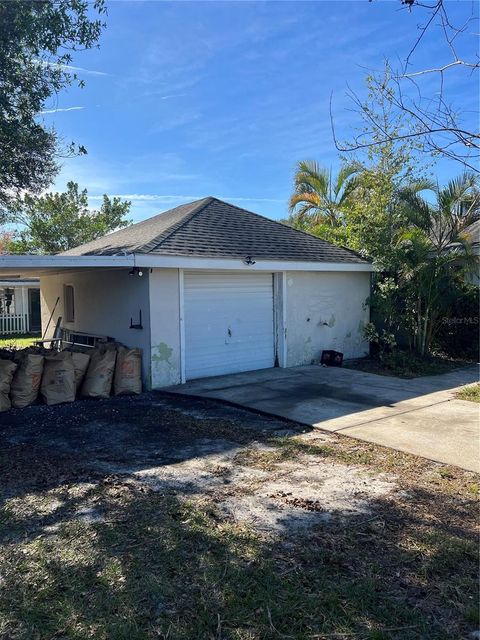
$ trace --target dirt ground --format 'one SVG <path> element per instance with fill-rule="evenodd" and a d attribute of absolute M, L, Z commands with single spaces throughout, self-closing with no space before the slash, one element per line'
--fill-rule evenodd
<path fill-rule="evenodd" d="M 0 638 L 208 638 L 223 639 L 298 638 L 467 638 L 478 628 L 478 582 L 477 577 L 478 477 L 472 473 L 215 402 L 155 393 L 140 396 L 11 411 L 0 416 Z M 154 594 L 155 612 L 150 610 Z"/>

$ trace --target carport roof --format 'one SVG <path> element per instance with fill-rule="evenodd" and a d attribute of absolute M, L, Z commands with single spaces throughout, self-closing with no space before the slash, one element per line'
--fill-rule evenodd
<path fill-rule="evenodd" d="M 240 259 L 250 256 L 256 260 L 265 260 L 305 262 L 344 263 L 367 265 L 368 261 L 352 251 L 334 245 L 319 238 L 213 197 L 208 197 L 197 201 L 183 205 L 60 254 L 62 256 L 116 256 L 128 254 L 159 256 L 177 256 L 207 258 Z"/>

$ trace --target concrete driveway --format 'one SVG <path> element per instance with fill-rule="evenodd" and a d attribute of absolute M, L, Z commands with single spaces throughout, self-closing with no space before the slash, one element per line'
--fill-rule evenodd
<path fill-rule="evenodd" d="M 455 393 L 461 386 L 478 381 L 477 366 L 459 369 L 446 374 L 409 380 L 371 374 L 345 368 L 328 368 L 317 366 L 303 366 L 290 369 L 272 369 L 203 379 L 168 388 L 169 392 L 218 399 L 285 418 L 328 431 L 346 435 L 480 473 L 479 404 L 455 399 Z"/>

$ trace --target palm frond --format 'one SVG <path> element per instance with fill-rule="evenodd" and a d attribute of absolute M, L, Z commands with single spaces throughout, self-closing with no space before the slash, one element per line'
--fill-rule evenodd
<path fill-rule="evenodd" d="M 330 172 L 313 160 L 304 160 L 297 164 L 294 180 L 294 192 L 289 201 L 289 211 L 303 218 L 310 215 L 312 224 L 324 223 L 336 228 L 342 225 L 343 214 L 342 208 L 356 186 L 354 175 L 358 170 L 360 165 L 353 163 L 347 164 L 342 167 L 334 182 Z"/>
<path fill-rule="evenodd" d="M 431 205 L 413 188 L 406 187 L 398 193 L 398 199 L 406 217 L 410 224 L 426 232 L 430 232 L 432 227 L 432 217 L 433 211 Z"/>
<path fill-rule="evenodd" d="M 438 192 L 438 186 L 436 182 L 430 179 L 426 178 L 422 178 L 410 182 L 406 188 L 409 191 L 414 193 L 419 194 L 423 191 L 427 191 Z M 404 190 L 400 190 L 400 194 L 401 192 Z"/>
<path fill-rule="evenodd" d="M 315 192 L 326 197 L 328 195 L 329 185 L 329 172 L 315 161 L 311 160 L 301 161 L 298 163 L 294 179 L 295 192 Z"/>
<path fill-rule="evenodd" d="M 291 213 L 295 212 L 299 219 L 304 219 L 309 214 L 313 212 L 317 212 L 321 204 L 321 201 L 317 194 L 312 192 L 305 192 L 292 195 L 289 201 L 289 209 Z"/>
<path fill-rule="evenodd" d="M 362 168 L 362 165 L 358 162 L 353 162 L 351 163 L 347 163 L 342 165 L 337 175 L 337 177 L 333 186 L 333 193 L 337 199 L 339 195 L 343 190 L 345 194 L 346 190 L 352 191 L 351 186 L 353 184 L 354 178 L 359 172 Z"/>
<path fill-rule="evenodd" d="M 478 178 L 472 173 L 466 172 L 449 181 L 446 187 L 440 190 L 438 199 L 439 201 L 439 207 L 441 210 L 457 216 L 462 214 L 463 206 L 472 196 L 472 192 L 478 184 Z"/>

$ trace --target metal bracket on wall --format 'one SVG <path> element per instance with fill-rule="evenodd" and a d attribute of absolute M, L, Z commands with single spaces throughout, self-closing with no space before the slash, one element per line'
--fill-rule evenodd
<path fill-rule="evenodd" d="M 135 329 L 139 330 L 143 329 L 142 320 L 142 312 L 140 308 L 139 313 L 139 322 L 135 324 L 134 325 L 132 317 L 130 320 L 130 329 Z"/>

